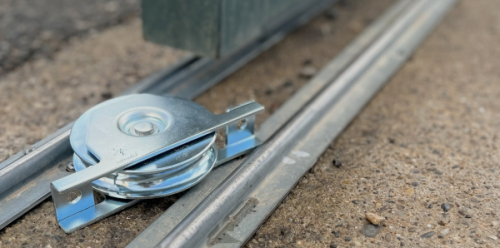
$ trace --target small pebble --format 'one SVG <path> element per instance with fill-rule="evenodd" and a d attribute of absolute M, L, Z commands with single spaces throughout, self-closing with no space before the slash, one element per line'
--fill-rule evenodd
<path fill-rule="evenodd" d="M 435 232 L 434 231 L 430 231 L 430 232 L 425 233 L 420 236 L 422 238 L 432 238 L 430 237 L 434 236 Z"/>
<path fill-rule="evenodd" d="M 265 90 L 265 94 L 268 95 L 268 96 L 273 94 L 273 90 L 269 88 Z"/>
<path fill-rule="evenodd" d="M 445 226 L 450 223 L 450 220 L 448 219 L 442 219 L 438 221 L 438 224 L 442 226 Z"/>
<path fill-rule="evenodd" d="M 285 86 L 283 87 L 289 87 L 293 86 L 293 82 L 290 80 L 286 80 L 283 85 Z"/>
<path fill-rule="evenodd" d="M 416 228 L 414 227 L 412 227 L 407 230 L 410 232 L 416 232 Z"/>
<path fill-rule="evenodd" d="M 409 196 L 414 194 L 414 189 L 412 188 L 407 188 L 409 189 L 405 189 L 407 190 L 405 191 L 408 196 L 409 194 Z"/>
<path fill-rule="evenodd" d="M 302 77 L 309 78 L 313 77 L 317 72 L 317 69 L 315 67 L 311 66 L 305 66 L 300 72 L 300 74 Z"/>
<path fill-rule="evenodd" d="M 374 237 L 379 234 L 382 228 L 381 226 L 378 226 L 370 224 L 365 224 L 362 230 L 360 230 L 360 233 L 367 237 L 373 238 Z"/>
<path fill-rule="evenodd" d="M 340 236 L 340 234 L 336 231 L 331 232 L 333 233 L 336 238 L 339 238 Z"/>
<path fill-rule="evenodd" d="M 340 168 L 342 165 L 341 161 L 336 159 L 335 158 L 332 162 L 332 163 L 335 167 Z"/>
<path fill-rule="evenodd" d="M 467 208 L 462 208 L 459 210 L 459 214 L 463 215 L 464 216 L 466 217 L 464 218 L 472 218 L 473 211 L 471 209 Z"/>
<path fill-rule="evenodd" d="M 451 205 L 447 203 L 443 203 L 441 206 L 442 209 L 446 212 L 447 212 L 451 209 Z"/>
<path fill-rule="evenodd" d="M 434 208 L 433 207 L 433 204 L 429 204 L 428 207 L 430 209 Z"/>
<path fill-rule="evenodd" d="M 351 241 L 351 237 L 346 237 L 345 240 L 346 242 Z"/>
<path fill-rule="evenodd" d="M 389 233 L 388 232 L 385 236 L 385 240 L 388 242 L 390 242 L 392 238 L 392 235 Z"/>
<path fill-rule="evenodd" d="M 112 98 L 113 96 L 114 95 L 110 92 L 103 92 L 101 95 L 102 99 L 107 100 Z"/>
<path fill-rule="evenodd" d="M 412 182 L 411 185 L 414 187 L 416 187 L 421 183 L 417 182 Z"/>
<path fill-rule="evenodd" d="M 439 233 L 444 236 L 445 235 L 447 235 L 450 231 L 450 229 L 448 228 L 444 229 Z"/>
<path fill-rule="evenodd" d="M 385 218 L 376 214 L 369 212 L 368 211 L 365 215 L 365 217 L 371 224 L 378 225 L 384 221 L 385 221 Z"/>

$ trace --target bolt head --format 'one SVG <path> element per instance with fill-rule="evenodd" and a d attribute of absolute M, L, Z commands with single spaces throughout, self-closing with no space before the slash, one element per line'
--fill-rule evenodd
<path fill-rule="evenodd" d="M 135 133 L 141 136 L 144 136 L 149 135 L 154 133 L 156 128 L 154 124 L 146 120 L 145 121 L 141 121 L 137 123 L 133 126 L 133 129 Z"/>

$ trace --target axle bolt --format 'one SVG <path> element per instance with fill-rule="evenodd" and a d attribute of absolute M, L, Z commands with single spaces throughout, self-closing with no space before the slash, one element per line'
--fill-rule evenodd
<path fill-rule="evenodd" d="M 152 123 L 148 121 L 142 121 L 137 123 L 133 126 L 133 128 L 135 133 L 140 136 L 145 136 L 153 134 L 155 131 L 155 125 Z"/>

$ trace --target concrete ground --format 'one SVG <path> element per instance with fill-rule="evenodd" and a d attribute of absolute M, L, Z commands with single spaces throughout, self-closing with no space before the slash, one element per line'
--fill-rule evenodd
<path fill-rule="evenodd" d="M 500 6 L 497 1 L 465 1 L 459 3 L 413 57 L 390 81 L 324 154 L 311 171 L 306 175 L 258 232 L 248 247 L 347 247 L 351 246 L 378 247 L 498 247 L 500 235 L 500 166 L 499 140 L 500 122 L 500 74 L 498 68 L 500 64 L 500 48 L 496 45 L 500 37 Z M 387 218 L 381 229 L 370 226 L 364 217 L 367 211 Z M 367 237 L 362 233 L 378 233 L 374 238 Z"/>
<path fill-rule="evenodd" d="M 68 40 L 76 36 L 82 36 L 119 23 L 132 17 L 137 16 L 140 10 L 138 0 L 13 0 L 0 0 L 0 76 L 5 73 L 33 58 L 50 57 L 57 51 L 64 47 Z"/>
<path fill-rule="evenodd" d="M 500 37 L 500 7 L 495 0 L 465 1 L 460 2 L 410 60 L 390 81 L 324 154 L 311 171 L 307 174 L 249 242 L 247 247 L 395 247 L 400 246 L 417 247 L 498 247 L 500 220 L 497 215 L 500 191 L 498 162 L 499 156 L 497 134 L 500 128 L 500 88 L 495 83 L 500 77 L 496 69 L 500 61 L 500 49 L 495 45 Z M 173 62 L 185 53 L 141 41 L 139 20 L 132 19 L 125 23 L 90 36 L 76 39 L 50 60 L 41 58 L 24 64 L 0 79 L 0 160 L 26 147 L 79 116 L 87 108 L 118 93 L 144 76 Z M 220 113 L 227 107 L 253 98 L 266 106 L 266 112 L 260 116 L 259 123 L 308 80 L 300 73 L 304 67 L 311 66 L 319 69 L 331 59 L 392 1 L 353 0 L 345 6 L 337 8 L 336 18 L 319 17 L 195 100 L 215 112 Z M 0 232 L 0 247 L 123 247 L 180 196 L 146 201 L 67 236 L 57 227 L 52 202 L 46 201 Z M 368 211 L 386 218 L 380 227 L 370 226 L 364 216 Z"/>

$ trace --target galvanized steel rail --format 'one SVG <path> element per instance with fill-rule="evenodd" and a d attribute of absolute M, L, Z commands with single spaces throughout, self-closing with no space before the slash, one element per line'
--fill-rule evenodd
<path fill-rule="evenodd" d="M 237 247 L 243 245 L 246 241 L 301 177 L 317 160 L 323 151 L 348 124 L 371 98 L 411 55 L 420 43 L 435 26 L 456 0 L 420 0 L 414 2 L 408 11 L 402 15 L 353 63 L 343 72 L 289 123 L 254 152 L 225 180 L 160 242 L 159 247 Z M 223 237 L 231 237 L 222 242 L 217 241 Z"/>

